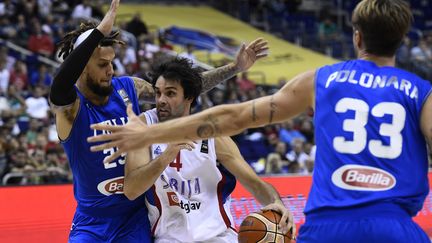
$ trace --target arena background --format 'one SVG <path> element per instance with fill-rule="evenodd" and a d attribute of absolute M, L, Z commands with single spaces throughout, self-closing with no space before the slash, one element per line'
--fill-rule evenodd
<path fill-rule="evenodd" d="M 343 52 L 337 52 L 338 48 L 350 43 L 349 34 L 345 36 L 344 43 L 332 43 L 322 49 L 320 43 L 306 34 L 311 21 L 318 25 L 318 17 L 290 15 L 284 16 L 288 32 L 273 29 L 268 24 L 275 20 L 267 15 L 268 19 L 255 22 L 246 16 L 244 1 L 182 1 L 184 5 L 174 5 L 172 1 L 158 1 L 162 4 L 125 4 L 122 0 L 118 22 L 127 22 L 137 12 L 141 13 L 150 31 L 157 31 L 161 28 L 179 27 L 205 33 L 211 36 L 220 36 L 230 39 L 234 46 L 244 42 L 248 42 L 260 36 L 268 39 L 271 49 L 269 57 L 255 65 L 249 73 L 249 77 L 257 84 L 272 88 L 280 85 L 281 76 L 288 79 L 303 71 L 323 65 L 334 63 L 341 59 L 353 57 L 352 49 L 348 48 Z M 72 218 L 76 205 L 71 184 L 49 185 L 28 185 L 14 186 L 7 185 L 0 188 L 0 242 L 66 242 Z M 274 185 L 281 195 L 285 204 L 293 213 L 298 227 L 304 222 L 303 210 L 311 183 L 311 176 L 282 173 L 277 175 L 262 175 L 263 179 Z M 232 197 L 231 209 L 237 227 L 249 213 L 259 210 L 260 206 L 241 185 L 238 183 Z M 339 27 L 341 22 L 346 20 L 346 13 L 356 1 L 305 1 L 302 6 L 307 2 L 306 13 L 314 12 L 313 2 L 319 2 L 319 8 L 327 3 L 330 7 L 332 3 L 339 8 L 328 11 L 334 15 Z M 418 41 L 420 35 L 418 31 L 429 34 L 431 22 L 427 11 L 431 9 L 429 2 L 426 9 L 420 5 L 420 1 L 411 1 L 413 8 L 417 6 L 416 17 L 417 23 L 423 23 L 423 27 L 416 25 L 410 35 L 413 41 Z M 198 50 L 193 52 L 203 67 L 214 66 L 231 56 L 219 51 Z M 422 210 L 415 219 L 432 239 L 432 194 L 428 194 Z M 14 47 L 15 42 L 2 37 L 0 43 L 20 53 L 55 67 L 59 65 L 56 59 L 36 56 L 24 47 Z M 247 146 L 240 147 L 249 163 L 256 166 L 260 166 L 259 156 L 249 154 Z M 173 42 L 174 51 L 182 52 L 184 47 Z M 429 172 L 429 180 L 432 188 L 432 172 Z M 417 13 L 424 10 L 423 17 Z M 200 4 L 191 8 L 190 4 Z M 153 1 L 133 1 L 137 2 L 155 2 Z M 249 5 L 248 11 L 253 12 Z M 291 24 L 297 21 L 301 24 Z M 7 181 L 3 176 L 3 182 Z M 44 173 L 39 171 L 34 173 Z"/>

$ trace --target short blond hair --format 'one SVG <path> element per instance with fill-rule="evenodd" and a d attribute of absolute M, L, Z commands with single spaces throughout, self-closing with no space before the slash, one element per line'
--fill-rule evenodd
<path fill-rule="evenodd" d="M 352 21 L 354 30 L 358 30 L 362 35 L 362 38 L 366 52 L 380 56 L 394 56 L 404 37 L 408 32 L 411 26 L 413 19 L 408 3 L 402 0 L 364 0 L 359 2 L 353 12 Z"/>

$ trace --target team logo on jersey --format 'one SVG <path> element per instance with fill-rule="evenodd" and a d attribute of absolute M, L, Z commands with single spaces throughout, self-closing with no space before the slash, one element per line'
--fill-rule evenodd
<path fill-rule="evenodd" d="M 120 176 L 122 177 L 111 178 L 107 180 L 100 182 L 97 187 L 99 192 L 107 196 L 109 196 L 113 194 L 123 194 L 124 180 L 124 176 Z"/>
<path fill-rule="evenodd" d="M 186 211 L 186 213 L 190 213 L 191 210 L 199 210 L 201 205 L 201 202 L 197 202 L 185 201 L 180 200 L 175 192 L 167 192 L 168 202 L 169 202 L 169 206 L 177 206 Z"/>
<path fill-rule="evenodd" d="M 154 154 L 157 155 L 163 154 L 162 153 L 162 151 L 160 147 L 161 146 L 157 146 L 155 150 L 154 149 Z"/>
<path fill-rule="evenodd" d="M 131 102 L 126 91 L 123 88 L 117 91 L 120 96 L 121 96 L 123 100 L 126 105 L 126 106 L 130 104 L 131 104 Z"/>
<path fill-rule="evenodd" d="M 381 169 L 369 166 L 355 165 L 344 165 L 336 170 L 332 175 L 332 182 L 337 186 L 341 188 L 349 190 L 366 191 L 384 191 L 392 189 L 396 184 L 396 180 L 394 176 L 388 172 Z"/>
<path fill-rule="evenodd" d="M 169 202 L 169 206 L 179 206 L 179 200 L 177 194 L 174 192 L 167 192 L 168 202 Z"/>
<path fill-rule="evenodd" d="M 203 153 L 207 153 L 208 155 L 208 140 L 203 140 L 201 146 L 200 152 Z"/>

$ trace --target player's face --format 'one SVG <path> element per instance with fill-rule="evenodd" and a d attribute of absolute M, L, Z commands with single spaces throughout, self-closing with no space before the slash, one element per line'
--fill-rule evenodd
<path fill-rule="evenodd" d="M 163 76 L 160 76 L 157 81 L 155 85 L 156 99 L 156 103 L 157 113 L 159 121 L 164 121 L 187 115 L 189 114 L 190 107 L 192 101 L 184 98 L 184 91 L 180 83 L 175 81 L 166 80 Z"/>
<path fill-rule="evenodd" d="M 110 95 L 113 89 L 111 84 L 111 80 L 114 73 L 112 62 L 115 56 L 114 49 L 111 47 L 98 47 L 94 52 L 86 67 L 85 72 L 87 82 L 87 86 L 91 91 L 97 95 L 102 96 L 106 96 Z"/>

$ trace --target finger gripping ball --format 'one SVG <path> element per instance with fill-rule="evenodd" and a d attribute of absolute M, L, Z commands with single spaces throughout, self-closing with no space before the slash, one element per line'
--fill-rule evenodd
<path fill-rule="evenodd" d="M 279 226 L 279 222 L 281 218 L 281 214 L 280 213 L 271 210 L 263 212 L 257 212 L 249 214 L 241 223 L 238 235 L 239 243 L 281 243 L 290 242 L 292 234 L 290 229 L 288 233 L 284 234 L 280 231 Z"/>

